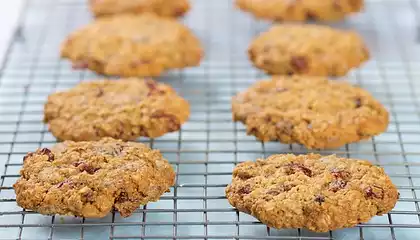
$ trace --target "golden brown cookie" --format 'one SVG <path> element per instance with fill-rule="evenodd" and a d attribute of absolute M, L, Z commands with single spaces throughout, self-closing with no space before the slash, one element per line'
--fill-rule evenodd
<path fill-rule="evenodd" d="M 169 17 L 178 17 L 184 15 L 190 9 L 190 5 L 188 0 L 90 0 L 89 2 L 90 8 L 92 12 L 96 17 L 107 16 L 116 14 L 127 13 L 144 13 L 149 12 L 154 13 L 160 16 Z"/>
<path fill-rule="evenodd" d="M 173 19 L 162 18 L 151 14 L 143 14 L 141 15 L 117 15 L 113 17 L 101 18 L 90 24 L 76 31 L 69 36 L 62 46 L 61 53 L 62 57 L 70 59 L 73 63 L 73 68 L 87 68 L 102 74 L 122 76 L 158 76 L 163 72 L 172 69 L 177 69 L 199 65 L 203 54 L 200 42 L 187 27 Z"/>
<path fill-rule="evenodd" d="M 361 11 L 364 5 L 364 0 L 236 0 L 236 5 L 244 11 L 252 13 L 255 16 L 259 18 L 268 19 L 278 21 L 304 21 L 308 20 L 329 21 L 335 21 L 340 20 L 353 13 Z"/>
<path fill-rule="evenodd" d="M 261 141 L 268 141 L 277 140 L 283 143 L 299 143 L 309 148 L 334 148 L 372 137 L 386 131 L 389 121 L 388 111 L 366 91 L 342 81 L 335 81 L 320 77 L 313 77 L 296 75 L 294 76 L 280 76 L 258 82 L 245 91 L 234 97 L 232 103 L 233 119 L 244 123 L 247 127 L 247 133 L 254 135 Z"/>
<path fill-rule="evenodd" d="M 259 159 L 255 162 L 245 162 L 237 165 L 233 172 L 233 181 L 226 189 L 226 196 L 230 203 L 240 211 L 253 215 L 268 226 L 276 228 L 305 228 L 318 232 L 324 232 L 341 228 L 353 227 L 359 223 L 368 222 L 374 215 L 382 215 L 392 210 L 396 203 L 399 195 L 395 186 L 382 168 L 373 165 L 367 161 L 341 158 L 334 156 L 324 156 L 313 154 L 296 156 L 291 154 L 274 155 L 266 159 Z"/>
<path fill-rule="evenodd" d="M 320 76 L 344 76 L 353 68 L 359 67 L 361 64 L 369 59 L 369 53 L 363 41 L 359 35 L 352 31 L 336 30 L 329 27 L 312 25 L 286 24 L 281 24 L 274 26 L 267 31 L 259 36 L 253 41 L 248 50 L 249 56 L 254 65 L 270 74 L 279 74 L 283 75 L 300 74 Z"/>
<path fill-rule="evenodd" d="M 190 113 L 188 102 L 179 96 L 170 86 L 159 83 L 151 79 L 144 79 L 130 78 L 117 80 L 100 80 L 82 83 L 67 91 L 55 93 L 49 96 L 44 108 L 44 121 L 49 124 L 49 129 L 55 137 L 61 140 L 72 140 L 77 141 L 98 140 L 104 137 L 111 137 L 126 140 L 133 140 L 140 136 L 153 138 L 161 136 L 166 133 L 179 130 L 182 124 L 187 121 Z"/>
<path fill-rule="evenodd" d="M 93 218 L 104 217 L 114 208 L 124 217 L 130 216 L 135 209 L 151 201 L 155 201 L 174 184 L 175 174 L 171 166 L 157 150 L 152 150 L 143 144 L 106 138 L 99 141 L 87 142 L 76 142 L 68 141 L 55 145 L 52 149 L 44 148 L 28 154 L 24 157 L 23 167 L 20 172 L 21 176 L 14 185 L 17 204 L 23 208 L 33 210 L 42 214 L 72 215 Z"/>

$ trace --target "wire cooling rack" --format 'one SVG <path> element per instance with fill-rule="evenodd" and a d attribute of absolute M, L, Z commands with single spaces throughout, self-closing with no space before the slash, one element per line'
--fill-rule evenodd
<path fill-rule="evenodd" d="M 68 33 L 91 20 L 85 2 L 78 0 L 29 0 L 22 14 L 21 26 L 9 48 L 0 76 L 0 239 L 337 239 L 342 240 L 365 239 L 420 239 L 420 102 L 417 96 L 420 90 L 420 72 L 419 13 L 417 0 L 367 0 L 365 12 L 334 26 L 339 28 L 354 29 L 364 36 L 373 56 L 372 60 L 362 68 L 349 74 L 348 80 L 363 87 L 371 92 L 387 106 L 391 113 L 391 123 L 387 132 L 369 141 L 349 145 L 333 151 L 314 151 L 324 154 L 336 154 L 348 157 L 367 159 L 383 167 L 398 187 L 401 196 L 394 210 L 389 214 L 373 218 L 370 222 L 354 228 L 319 234 L 300 229 L 278 230 L 268 228 L 252 217 L 238 212 L 230 206 L 224 196 L 224 188 L 231 179 L 231 171 L 236 163 L 278 153 L 307 153 L 306 149 L 298 145 L 286 145 L 275 142 L 261 143 L 251 136 L 247 136 L 243 124 L 231 122 L 230 101 L 232 96 L 264 76 L 249 64 L 245 52 L 248 44 L 257 33 L 267 29 L 268 23 L 256 21 L 249 15 L 236 10 L 231 0 L 193 0 L 193 10 L 184 20 L 202 40 L 206 50 L 206 59 L 200 67 L 170 73 L 158 80 L 173 85 L 192 105 L 192 115 L 190 121 L 183 126 L 181 131 L 153 140 L 143 138 L 139 140 L 161 150 L 177 171 L 176 185 L 157 202 L 140 208 L 130 217 L 123 219 L 117 214 L 112 214 L 102 219 L 88 219 L 54 216 L 44 216 L 19 208 L 16 204 L 12 184 L 17 180 L 23 156 L 39 147 L 50 146 L 56 142 L 42 122 L 43 104 L 48 94 L 71 87 L 81 81 L 99 78 L 89 71 L 72 71 L 69 63 L 58 58 L 59 45 Z"/>

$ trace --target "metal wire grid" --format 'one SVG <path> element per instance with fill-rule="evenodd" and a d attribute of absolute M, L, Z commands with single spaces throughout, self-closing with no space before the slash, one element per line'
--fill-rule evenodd
<path fill-rule="evenodd" d="M 67 33 L 91 20 L 85 4 L 78 0 L 39 0 L 28 2 L 22 17 L 22 25 L 9 49 L 0 79 L 0 239 L 344 239 L 417 239 L 420 232 L 420 148 L 420 102 L 417 96 L 420 86 L 416 80 L 420 79 L 419 60 L 417 1 L 401 0 L 367 1 L 366 12 L 335 26 L 355 29 L 364 35 L 375 59 L 361 69 L 353 72 L 348 77 L 349 81 L 362 86 L 370 91 L 387 106 L 391 113 L 391 124 L 387 132 L 371 140 L 330 151 L 314 151 L 323 154 L 337 154 L 349 157 L 368 159 L 384 167 L 400 190 L 401 197 L 396 207 L 390 214 L 374 218 L 368 223 L 354 228 L 319 234 L 300 229 L 278 230 L 268 228 L 252 217 L 238 212 L 229 205 L 224 196 L 224 187 L 230 182 L 232 169 L 236 163 L 277 153 L 307 153 L 306 149 L 300 146 L 258 142 L 251 136 L 246 136 L 244 125 L 231 122 L 230 97 L 264 76 L 249 65 L 244 52 L 252 38 L 259 32 L 267 28 L 269 24 L 256 21 L 249 16 L 234 9 L 231 0 L 194 0 L 194 10 L 184 20 L 202 40 L 206 50 L 206 59 L 200 67 L 171 73 L 159 80 L 172 85 L 192 104 L 192 115 L 190 121 L 179 131 L 154 140 L 139 139 L 162 151 L 166 158 L 170 160 L 177 172 L 177 181 L 170 193 L 164 195 L 160 201 L 140 208 L 131 217 L 123 219 L 116 213 L 102 219 L 86 219 L 67 217 L 44 216 L 19 208 L 16 204 L 12 185 L 18 177 L 23 155 L 37 148 L 54 144 L 55 140 L 41 121 L 43 104 L 48 94 L 55 91 L 68 88 L 81 81 L 98 78 L 93 73 L 86 71 L 72 71 L 68 62 L 60 60 L 57 56 L 59 45 Z"/>

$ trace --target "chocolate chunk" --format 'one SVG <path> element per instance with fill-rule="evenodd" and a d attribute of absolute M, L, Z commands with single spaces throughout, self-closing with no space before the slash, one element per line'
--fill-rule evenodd
<path fill-rule="evenodd" d="M 168 125 L 168 131 L 175 131 L 180 129 L 180 125 L 181 126 L 179 121 L 175 115 L 166 113 L 159 111 L 152 114 L 151 117 L 157 119 L 167 119 Z"/>
<path fill-rule="evenodd" d="M 294 70 L 295 70 L 300 73 L 306 72 L 308 68 L 308 61 L 306 57 L 300 56 L 293 56 L 290 63 Z"/>
<path fill-rule="evenodd" d="M 237 193 L 242 195 L 251 193 L 252 191 L 251 187 L 250 185 L 246 185 L 242 187 L 237 191 Z"/>
<path fill-rule="evenodd" d="M 350 177 L 350 172 L 342 170 L 335 168 L 331 169 L 330 171 L 334 178 L 338 178 L 346 180 L 347 179 Z"/>
<path fill-rule="evenodd" d="M 314 201 L 318 202 L 320 205 L 324 202 L 325 202 L 325 197 L 322 195 L 316 195 L 314 199 Z"/>
<path fill-rule="evenodd" d="M 93 174 L 101 168 L 96 168 L 86 163 L 80 163 L 78 166 L 78 167 L 81 172 L 85 171 L 89 174 Z"/>
<path fill-rule="evenodd" d="M 48 157 L 48 161 L 50 161 L 50 162 L 54 161 L 54 155 L 48 148 L 45 148 L 41 149 L 39 153 L 43 155 L 47 155 Z"/>
<path fill-rule="evenodd" d="M 329 190 L 335 192 L 339 191 L 340 190 L 345 188 L 347 184 L 347 182 L 342 180 L 333 180 L 329 185 Z"/>
<path fill-rule="evenodd" d="M 304 164 L 296 163 L 290 163 L 286 165 L 287 169 L 286 168 L 286 173 L 289 175 L 294 174 L 298 172 L 302 172 L 307 176 L 311 177 L 312 175 L 312 171 L 308 168 L 303 165 Z"/>
<path fill-rule="evenodd" d="M 356 108 L 360 108 L 362 105 L 362 103 L 361 98 L 356 98 L 355 101 L 355 106 Z"/>

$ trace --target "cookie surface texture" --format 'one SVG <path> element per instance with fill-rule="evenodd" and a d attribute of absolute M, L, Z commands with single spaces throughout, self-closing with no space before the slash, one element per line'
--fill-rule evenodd
<path fill-rule="evenodd" d="M 367 49 L 361 37 L 356 33 L 352 31 L 337 30 L 326 26 L 291 24 L 280 24 L 272 27 L 266 32 L 259 35 L 251 44 L 248 50 L 249 57 L 255 66 L 270 74 L 290 75 L 294 74 L 298 74 L 320 76 L 344 76 L 352 69 L 358 67 L 370 57 Z"/>
<path fill-rule="evenodd" d="M 98 140 L 104 137 L 111 137 L 126 140 L 133 140 L 141 136 L 153 138 L 161 136 L 166 133 L 179 130 L 182 124 L 187 121 L 190 113 L 188 102 L 179 96 L 170 86 L 148 79 L 129 78 L 116 80 L 100 80 L 81 83 L 69 90 L 55 93 L 49 96 L 44 108 L 44 121 L 49 124 L 49 130 L 60 140 L 70 140 L 79 141 Z"/>
<path fill-rule="evenodd" d="M 335 21 L 340 20 L 353 13 L 361 11 L 364 5 L 364 0 L 236 0 L 236 5 L 244 11 L 252 13 L 255 17 L 259 18 L 277 21 L 304 21 L 308 20 L 327 21 Z"/>
<path fill-rule="evenodd" d="M 80 69 L 87 68 L 100 74 L 120 76 L 160 76 L 165 70 L 178 69 L 199 65 L 203 54 L 200 42 L 187 27 L 173 19 L 162 18 L 152 14 L 144 14 L 140 15 L 120 15 L 109 17 L 101 18 L 90 24 L 76 31 L 68 36 L 61 49 L 61 57 L 70 59 L 73 64 L 73 68 Z"/>
<path fill-rule="evenodd" d="M 296 156 L 291 154 L 287 155 L 274 155 L 266 159 L 260 159 L 255 162 L 246 162 L 238 164 L 234 170 L 232 183 L 226 189 L 226 196 L 230 203 L 240 211 L 253 215 L 266 225 L 276 228 L 305 228 L 319 232 L 351 227 L 369 221 L 373 216 L 388 213 L 395 205 L 398 198 L 398 191 L 382 168 L 373 165 L 367 161 L 341 158 L 334 156 L 324 156 L 313 154 Z"/>
<path fill-rule="evenodd" d="M 280 76 L 258 82 L 245 91 L 233 97 L 232 102 L 233 120 L 242 122 L 246 125 L 248 135 L 255 135 L 260 141 L 272 141 L 276 140 L 287 144 L 298 143 L 310 148 L 322 149 L 339 147 L 349 143 L 367 139 L 386 131 L 389 121 L 389 115 L 386 109 L 366 91 L 343 81 L 336 81 L 321 77 L 296 76 Z"/>
<path fill-rule="evenodd" d="M 160 16 L 167 17 L 178 17 L 183 15 L 190 9 L 190 5 L 188 0 L 90 0 L 89 4 L 91 10 L 93 14 L 97 17 L 107 16 L 116 14 L 127 13 L 141 14 L 143 13 L 150 12 Z"/>
<path fill-rule="evenodd" d="M 91 218 L 104 217 L 114 208 L 124 217 L 131 215 L 134 210 L 150 201 L 155 201 L 174 184 L 175 174 L 171 166 L 157 150 L 152 150 L 144 144 L 105 138 L 99 141 L 83 142 L 66 141 L 55 145 L 52 149 L 44 148 L 25 156 L 20 178 L 14 185 L 18 205 L 26 209 L 33 210 L 42 214 L 72 215 Z"/>

